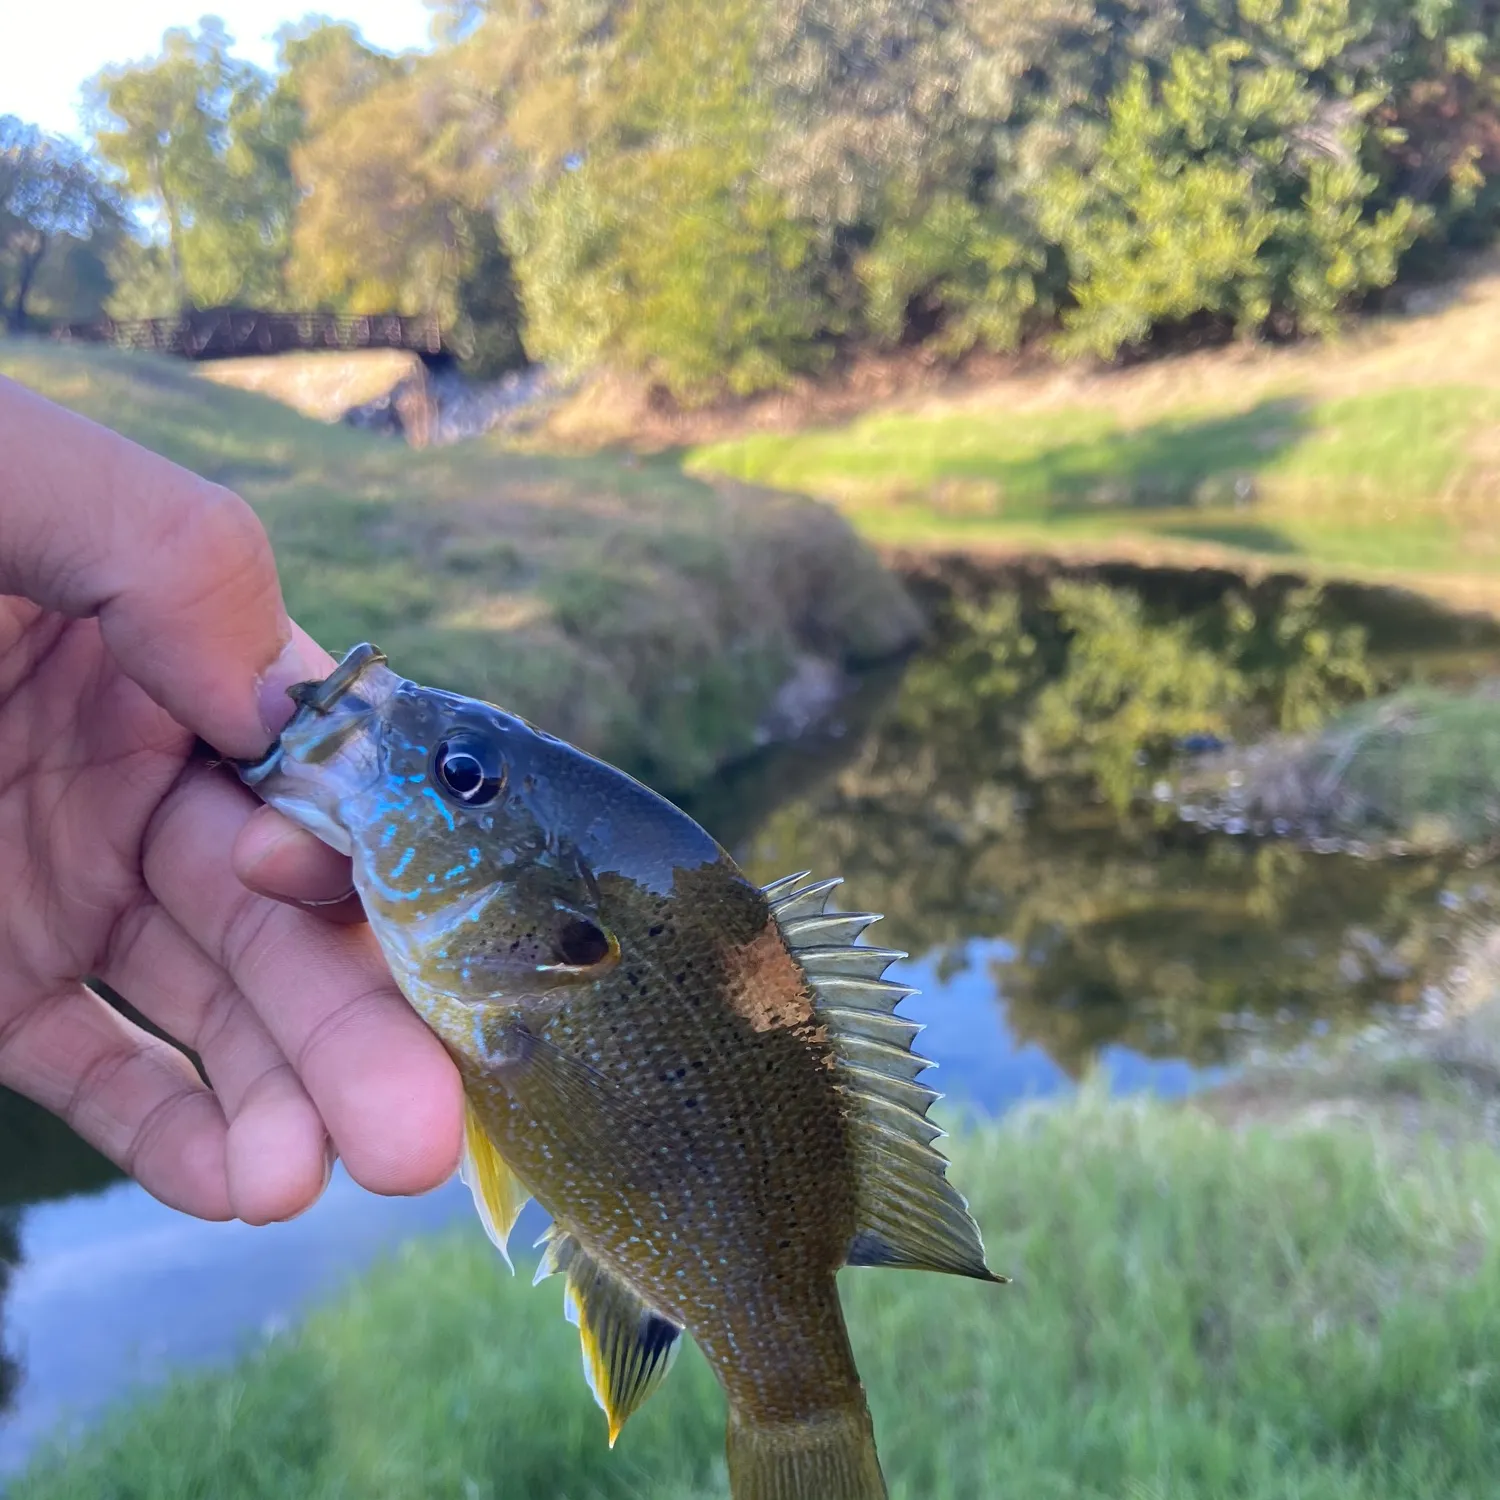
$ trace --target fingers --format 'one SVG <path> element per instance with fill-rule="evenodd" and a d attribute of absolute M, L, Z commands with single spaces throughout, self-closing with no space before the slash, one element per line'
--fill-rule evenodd
<path fill-rule="evenodd" d="M 100 977 L 164 1030 L 198 1054 L 228 1121 L 225 1166 L 228 1201 L 233 1214 L 248 1223 L 260 1224 L 292 1218 L 313 1204 L 325 1188 L 332 1159 L 322 1119 L 288 1062 L 233 981 L 195 945 L 160 906 L 148 899 L 122 926 Z"/>
<path fill-rule="evenodd" d="M 354 893 L 351 861 L 305 829 L 301 829 L 270 807 L 259 807 L 243 826 L 230 857 L 235 874 L 250 890 L 277 900 L 316 908 L 318 915 L 330 920 L 364 920 L 363 909 Z"/>
<path fill-rule="evenodd" d="M 306 913 L 246 892 L 219 852 L 233 845 L 254 807 L 249 794 L 221 775 L 198 769 L 189 773 L 166 799 L 146 836 L 143 866 L 148 886 L 180 927 L 231 977 L 303 1082 L 352 1176 L 373 1190 L 389 1193 L 423 1192 L 447 1179 L 456 1164 L 461 1138 L 461 1094 L 457 1072 L 444 1049 L 396 990 L 367 926 L 331 926 Z"/>
<path fill-rule="evenodd" d="M 72 617 L 98 616 L 105 641 L 123 669 L 175 718 L 225 754 L 247 757 L 261 752 L 292 712 L 284 690 L 295 681 L 326 675 L 333 661 L 288 621 L 268 540 L 254 512 L 234 494 L 0 377 L 0 511 L 5 517 L 5 545 L 0 557 L 0 593 L 19 595 Z"/>
<path fill-rule="evenodd" d="M 48 1108 L 166 1204 L 203 1218 L 221 1220 L 231 1216 L 225 1169 L 227 1126 L 218 1102 L 178 1051 L 134 1026 L 81 985 L 14 1013 L 19 1018 L 0 1034 L 0 1081 Z"/>

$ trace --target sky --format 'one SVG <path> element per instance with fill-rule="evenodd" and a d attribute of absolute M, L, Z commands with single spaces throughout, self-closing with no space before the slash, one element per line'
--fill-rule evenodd
<path fill-rule="evenodd" d="M 427 46 L 431 13 L 421 0 L 325 0 L 323 7 L 311 0 L 166 0 L 0 0 L 0 114 L 11 114 L 47 130 L 81 139 L 83 133 L 78 111 L 80 86 L 104 66 L 156 54 L 163 32 L 172 26 L 195 25 L 201 14 L 218 14 L 236 43 L 235 54 L 268 68 L 275 60 L 274 32 L 284 23 L 298 21 L 310 11 L 323 11 L 359 27 L 367 43 L 391 51 Z"/>

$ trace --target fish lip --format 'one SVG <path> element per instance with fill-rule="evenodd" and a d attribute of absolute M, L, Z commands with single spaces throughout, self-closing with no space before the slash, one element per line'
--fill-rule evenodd
<path fill-rule="evenodd" d="M 388 657 L 373 645 L 365 641 L 352 648 L 327 677 L 295 684 L 286 691 L 297 707 L 292 718 L 262 757 L 233 761 L 241 779 L 248 786 L 255 787 L 280 769 L 285 752 L 284 741 L 289 732 L 306 724 L 310 718 L 326 716 L 369 667 L 387 665 Z"/>
<path fill-rule="evenodd" d="M 296 684 L 288 689 L 288 695 L 299 708 L 325 715 L 371 665 L 386 665 L 388 658 L 372 644 L 365 642 L 353 647 L 326 678 Z"/>

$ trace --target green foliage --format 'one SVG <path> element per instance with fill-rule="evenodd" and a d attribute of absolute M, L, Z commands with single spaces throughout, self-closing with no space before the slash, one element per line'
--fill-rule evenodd
<path fill-rule="evenodd" d="M 520 312 L 508 253 L 496 230 L 497 205 L 485 113 L 465 88 L 442 68 L 387 56 L 366 46 L 351 26 L 313 23 L 283 38 L 279 90 L 302 123 L 291 161 L 300 200 L 287 276 L 296 297 L 306 303 L 363 312 L 436 313 L 466 369 L 479 376 L 492 375 L 525 362 L 520 340 Z"/>
<path fill-rule="evenodd" d="M 1004 231 L 983 208 L 954 194 L 942 194 L 919 216 L 891 221 L 859 263 L 858 276 L 868 295 L 866 314 L 872 332 L 888 343 L 898 342 L 907 331 L 914 313 L 930 311 L 940 319 L 940 327 L 928 342 L 936 353 L 960 356 L 979 346 L 1000 350 L 1014 349 L 1038 319 L 1038 275 L 1046 262 L 1041 248 Z"/>
<path fill-rule="evenodd" d="M 1027 759 L 1034 770 L 1083 770 L 1112 804 L 1124 808 L 1139 791 L 1142 758 L 1167 749 L 1174 740 L 1196 733 L 1226 733 L 1228 711 L 1244 699 L 1247 685 L 1234 663 L 1199 642 L 1192 619 L 1150 624 L 1138 596 L 1095 585 L 1061 582 L 1053 585 L 1051 599 L 1061 627 L 1070 639 L 1066 670 L 1039 693 L 1026 738 Z"/>
<path fill-rule="evenodd" d="M 101 303 L 106 287 L 105 261 L 121 232 L 120 205 L 85 153 L 73 144 L 30 127 L 13 116 L 0 116 L 0 319 L 12 332 L 25 329 L 31 312 L 84 318 Z"/>
<path fill-rule="evenodd" d="M 775 386 L 821 358 L 815 339 L 829 324 L 810 283 L 811 230 L 788 216 L 785 200 L 758 172 L 771 128 L 754 70 L 763 19 L 752 0 L 734 0 L 716 9 L 712 27 L 692 0 L 628 6 L 591 63 L 606 106 L 554 175 L 509 219 L 529 322 L 528 340 L 535 354 L 573 372 L 602 361 L 637 369 L 681 397 L 722 388 L 739 394 Z"/>
<path fill-rule="evenodd" d="M 282 273 L 295 198 L 286 158 L 297 121 L 281 106 L 267 75 L 230 55 L 231 39 L 216 18 L 208 17 L 197 32 L 176 28 L 165 33 L 161 55 L 144 63 L 106 69 L 90 84 L 98 154 L 119 173 L 125 192 L 160 216 L 164 227 L 168 285 L 175 305 L 281 305 Z M 161 282 L 149 262 L 141 262 L 155 297 Z"/>
<path fill-rule="evenodd" d="M 1068 255 L 1077 305 L 1065 315 L 1065 347 L 1107 355 L 1146 338 L 1153 328 L 1204 316 L 1221 319 L 1243 335 L 1273 327 L 1320 333 L 1333 331 L 1339 311 L 1366 290 L 1389 284 L 1423 220 L 1411 200 L 1367 214 L 1378 179 L 1357 167 L 1362 131 L 1357 116 L 1322 124 L 1318 95 L 1297 68 L 1262 61 L 1243 40 L 1220 41 L 1206 50 L 1179 47 L 1160 82 L 1141 64 L 1110 101 L 1110 127 L 1089 167 L 1058 166 L 1045 186 L 1039 222 Z M 1333 139 L 1315 145 L 1306 137 L 1321 124 Z"/>
<path fill-rule="evenodd" d="M 226 301 L 437 313 L 471 369 L 493 373 L 531 353 L 571 375 L 602 365 L 638 375 L 681 402 L 774 389 L 859 347 L 923 345 L 944 360 L 1057 335 L 1059 352 L 1110 357 L 1158 338 L 1326 334 L 1410 263 L 1429 265 L 1444 246 L 1488 243 L 1500 222 L 1500 70 L 1491 0 L 1018 0 L 728 0 L 711 17 L 689 0 L 452 0 L 439 15 L 432 56 L 392 58 L 366 46 L 352 27 L 313 18 L 285 32 L 274 79 L 235 59 L 219 23 L 167 33 L 159 58 L 100 75 L 98 150 L 163 227 L 159 242 L 125 245 L 113 259 L 118 313 Z"/>
<path fill-rule="evenodd" d="M 1500 1207 L 1500 1181 L 1488 1149 L 1419 1139 L 1397 1149 L 1365 1127 L 1225 1130 L 1191 1109 L 1105 1102 L 1096 1089 L 1076 1103 L 960 1131 L 951 1143 L 955 1177 L 971 1200 L 993 1263 L 1017 1278 L 1003 1289 L 895 1271 L 847 1271 L 840 1282 L 894 1500 L 1027 1496 L 1210 1495 L 1230 1500 L 1476 1500 L 1490 1492 L 1499 1454 L 1495 1384 L 1483 1376 L 1500 1328 L 1500 1272 L 1488 1229 Z M 94 1495 L 249 1500 L 295 1493 L 307 1500 L 538 1496 L 707 1500 L 727 1494 L 722 1461 L 723 1407 L 706 1367 L 691 1349 L 611 1452 L 579 1372 L 577 1338 L 561 1316 L 557 1286 L 508 1276 L 476 1229 L 405 1249 L 294 1334 L 271 1341 L 226 1372 L 189 1377 L 116 1413 L 101 1430 L 12 1481 L 14 1500 Z"/>

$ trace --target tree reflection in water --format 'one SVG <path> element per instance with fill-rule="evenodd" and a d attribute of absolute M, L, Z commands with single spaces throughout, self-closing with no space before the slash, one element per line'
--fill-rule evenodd
<path fill-rule="evenodd" d="M 0 1086 L 0 1420 L 20 1383 L 21 1371 L 12 1351 L 6 1351 L 5 1304 L 12 1273 L 21 1261 L 20 1233 L 23 1209 L 30 1204 L 96 1190 L 120 1178 L 119 1171 L 72 1132 L 64 1123 L 13 1092 Z"/>
<path fill-rule="evenodd" d="M 19 1214 L 17 1210 L 0 1208 L 0 1419 L 5 1414 L 19 1382 L 19 1369 L 7 1351 L 5 1343 L 4 1307 L 12 1269 L 20 1260 L 19 1227 Z"/>
<path fill-rule="evenodd" d="M 1380 862 L 1312 853 L 1290 844 L 1202 834 L 1153 801 L 1152 788 L 1183 739 L 1307 727 L 1346 702 L 1402 680 L 1414 666 L 1371 649 L 1364 629 L 1313 591 L 1290 583 L 1219 595 L 1186 612 L 1104 584 L 1039 580 L 1013 592 L 954 594 L 938 601 L 938 644 L 915 660 L 842 764 L 768 816 L 736 848 L 761 880 L 804 868 L 846 876 L 842 904 L 886 913 L 878 941 L 957 966 L 971 938 L 1003 938 L 1014 956 L 992 966 L 1015 1038 L 1037 1043 L 1074 1076 L 1106 1045 L 1208 1065 L 1225 1062 L 1251 1037 L 1290 1043 L 1327 1026 L 1420 1006 L 1427 986 L 1440 979 L 1472 911 L 1454 910 L 1452 887 L 1463 886 L 1470 907 L 1489 898 L 1458 858 Z"/>

